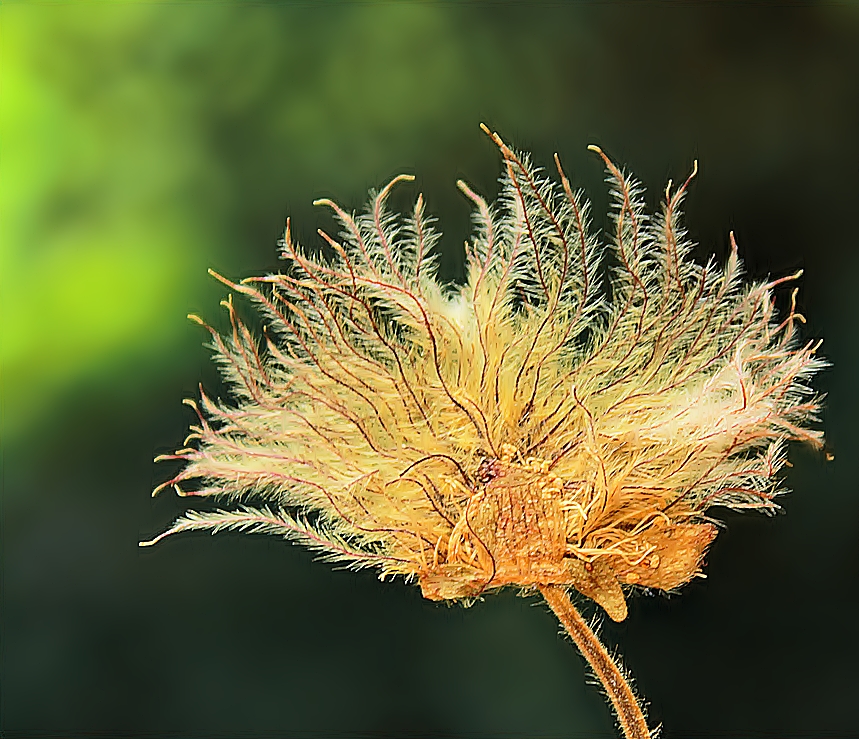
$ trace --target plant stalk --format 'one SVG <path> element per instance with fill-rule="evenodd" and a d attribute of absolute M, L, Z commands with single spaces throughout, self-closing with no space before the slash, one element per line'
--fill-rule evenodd
<path fill-rule="evenodd" d="M 632 689 L 621 671 L 599 639 L 587 624 L 571 601 L 565 587 L 556 585 L 540 585 L 539 590 L 583 655 L 604 687 L 612 704 L 625 739 L 652 739 L 646 722 L 643 711 Z"/>

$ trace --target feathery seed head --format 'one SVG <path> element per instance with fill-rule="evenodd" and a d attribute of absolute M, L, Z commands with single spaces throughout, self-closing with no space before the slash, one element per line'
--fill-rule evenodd
<path fill-rule="evenodd" d="M 475 236 L 467 248 L 468 282 L 460 288 L 438 284 L 432 248 L 438 237 L 419 197 L 409 217 L 393 215 L 385 198 L 401 175 L 372 197 L 365 214 L 350 214 L 326 199 L 343 231 L 337 239 L 319 231 L 335 255 L 327 260 L 301 250 L 287 228 L 282 245 L 284 272 L 234 283 L 215 277 L 257 304 L 268 326 L 260 343 L 226 302 L 233 328 L 226 338 L 211 330 L 216 357 L 235 399 L 221 404 L 202 394 L 192 445 L 168 457 L 188 462 L 171 483 L 183 495 L 205 496 L 235 504 L 214 512 L 188 512 L 160 537 L 188 529 L 237 529 L 281 535 L 318 549 L 328 558 L 417 580 L 427 599 L 467 599 L 502 586 L 572 585 L 620 621 L 627 615 L 623 585 L 671 590 L 695 577 L 717 529 L 705 516 L 711 506 L 771 510 L 788 440 L 821 444 L 821 432 L 808 428 L 820 404 L 805 382 L 824 365 L 813 344 L 797 344 L 795 308 L 780 323 L 774 315 L 771 289 L 797 275 L 765 284 L 744 285 L 735 242 L 725 268 L 693 263 L 679 211 L 688 183 L 667 192 L 660 214 L 646 214 L 639 185 L 594 147 L 605 163 L 613 195 L 612 228 L 604 245 L 592 231 L 588 201 L 572 189 L 556 156 L 557 184 L 491 133 L 505 160 L 499 200 L 491 207 L 462 181 L 457 184 L 474 205 Z M 602 289 L 605 252 L 613 254 L 609 291 Z M 178 484 L 196 480 L 194 492 L 183 492 Z"/>

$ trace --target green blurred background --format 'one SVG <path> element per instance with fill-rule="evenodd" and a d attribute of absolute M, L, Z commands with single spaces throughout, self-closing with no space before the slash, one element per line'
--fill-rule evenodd
<path fill-rule="evenodd" d="M 205 274 L 208 266 L 235 279 L 277 268 L 276 243 L 288 213 L 305 245 L 329 218 L 309 203 L 322 195 L 359 208 L 368 189 L 403 171 L 417 176 L 399 203 L 421 190 L 442 222 L 442 275 L 459 280 L 470 209 L 453 184 L 459 176 L 491 196 L 500 170 L 498 155 L 477 126 L 482 120 L 545 165 L 558 150 L 573 181 L 588 188 L 600 215 L 607 204 L 600 164 L 585 148 L 595 142 L 649 185 L 651 203 L 698 158 L 701 169 L 688 201 L 688 221 L 702 258 L 726 255 L 728 230 L 734 229 L 751 276 L 760 279 L 804 268 L 800 306 L 834 366 L 817 383 L 829 396 L 825 424 L 835 463 L 795 448 L 784 517 L 722 515 L 728 523 L 709 556 L 709 579 L 689 586 L 681 598 L 634 598 L 629 621 L 602 630 L 621 650 L 666 737 L 813 737 L 858 736 L 859 497 L 857 493 L 857 201 L 859 197 L 859 5 L 852 3 L 585 2 L 580 3 L 322 2 L 312 3 L 3 3 L 0 13 L 0 353 L 2 364 L 2 633 L 0 637 L 0 727 L 4 736 L 445 737 L 614 737 L 610 712 L 545 607 L 507 592 L 467 610 L 428 603 L 415 588 L 332 569 L 299 548 L 261 537 L 188 535 L 142 552 L 136 542 L 162 529 L 182 508 L 168 493 L 152 502 L 148 493 L 171 472 L 151 458 L 180 444 L 193 414 L 179 403 L 202 381 L 215 392 L 222 390 L 190 311 L 221 325 L 223 288 Z"/>

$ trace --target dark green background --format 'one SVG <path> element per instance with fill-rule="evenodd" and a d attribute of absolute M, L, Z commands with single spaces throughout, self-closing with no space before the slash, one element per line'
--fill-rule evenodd
<path fill-rule="evenodd" d="M 467 610 L 424 602 L 417 589 L 316 563 L 308 552 L 266 537 L 187 535 L 142 552 L 136 542 L 163 529 L 182 507 L 169 493 L 151 502 L 148 492 L 172 470 L 150 460 L 180 444 L 193 414 L 179 402 L 195 394 L 198 380 L 220 392 L 201 329 L 184 320 L 193 311 L 222 326 L 223 288 L 205 275 L 209 266 L 235 279 L 277 268 L 275 246 L 288 213 L 305 245 L 329 218 L 309 203 L 322 195 L 359 208 L 367 189 L 402 171 L 417 175 L 400 204 L 421 189 L 444 230 L 442 275 L 459 279 L 470 210 L 453 183 L 460 176 L 491 196 L 500 167 L 498 153 L 477 126 L 484 121 L 545 165 L 558 150 L 573 180 L 591 192 L 602 225 L 606 199 L 600 164 L 585 146 L 595 142 L 644 180 L 654 204 L 669 178 L 682 179 L 697 157 L 701 170 L 688 199 L 688 221 L 702 257 L 724 257 L 731 228 L 754 279 L 805 269 L 799 305 L 833 365 L 817 382 L 829 394 L 824 422 L 835 462 L 797 447 L 787 477 L 786 517 L 722 515 L 729 525 L 710 552 L 708 574 L 674 598 L 633 598 L 628 621 L 602 630 L 621 650 L 666 737 L 821 737 L 858 735 L 859 497 L 857 493 L 857 213 L 859 162 L 859 4 L 723 3 L 714 2 L 501 3 L 4 3 L 0 13 L 0 308 L 2 312 L 2 606 L 0 724 L 5 736 L 477 737 L 614 736 L 610 713 L 544 605 L 507 592 Z"/>

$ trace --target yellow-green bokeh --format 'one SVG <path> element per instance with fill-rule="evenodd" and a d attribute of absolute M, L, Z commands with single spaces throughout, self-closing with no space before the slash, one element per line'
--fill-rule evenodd
<path fill-rule="evenodd" d="M 186 191 L 204 163 L 192 131 L 173 127 L 168 119 L 170 82 L 155 70 L 126 69 L 119 79 L 102 83 L 81 79 L 72 59 L 52 58 L 52 44 L 69 38 L 114 54 L 94 61 L 83 73 L 93 75 L 104 65 L 122 64 L 123 42 L 154 9 L 144 7 L 75 9 L 60 13 L 56 8 L 18 5 L 2 9 L 2 92 L 0 114 L 0 267 L 2 314 L 0 345 L 4 392 L 4 431 L 9 439 L 45 423 L 52 407 L 84 377 L 97 375 L 109 382 L 122 382 L 111 374 L 123 358 L 142 358 L 164 349 L 178 330 L 166 317 L 182 309 L 190 270 L 199 265 L 209 229 L 188 206 Z"/>

